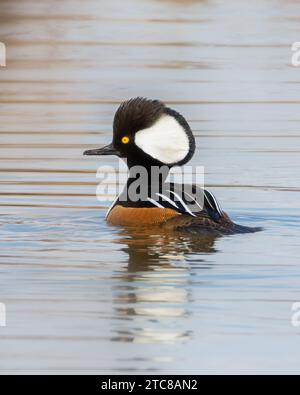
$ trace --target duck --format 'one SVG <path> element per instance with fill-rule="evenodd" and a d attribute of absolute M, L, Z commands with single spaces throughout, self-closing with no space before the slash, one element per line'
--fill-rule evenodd
<path fill-rule="evenodd" d="M 128 171 L 128 179 L 123 191 L 115 200 L 107 212 L 106 221 L 111 225 L 120 227 L 143 228 L 159 228 L 166 232 L 176 232 L 189 233 L 195 235 L 210 235 L 217 236 L 241 233 L 253 233 L 263 229 L 236 224 L 222 208 L 213 193 L 202 187 L 195 185 L 178 184 L 168 181 L 169 174 L 172 168 L 185 166 L 193 157 L 196 149 L 196 141 L 190 126 L 184 116 L 169 107 L 161 101 L 138 97 L 123 102 L 116 111 L 113 122 L 113 138 L 110 144 L 100 148 L 84 151 L 85 156 L 101 156 L 114 155 L 122 159 L 127 163 Z"/>

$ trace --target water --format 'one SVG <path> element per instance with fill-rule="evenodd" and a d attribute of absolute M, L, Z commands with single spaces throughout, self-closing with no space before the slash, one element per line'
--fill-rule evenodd
<path fill-rule="evenodd" d="M 299 301 L 300 254 L 299 97 L 300 69 L 291 66 L 291 44 L 300 40 L 299 3 L 285 0 L 261 0 L 259 4 L 243 1 L 126 0 L 122 2 L 65 0 L 54 4 L 49 0 L 1 0 L 0 40 L 7 45 L 7 67 L 0 70 L 1 89 L 0 106 L 0 181 L 1 185 L 0 246 L 0 301 L 7 307 L 7 328 L 0 328 L 0 368 L 2 372 L 191 373 L 299 373 L 299 329 L 291 326 L 292 304 Z M 215 193 L 225 209 L 238 223 L 265 227 L 262 233 L 201 240 L 143 231 L 128 231 L 107 226 L 104 219 L 109 201 L 98 202 L 95 197 L 96 169 L 101 164 L 119 166 L 115 158 L 98 159 L 82 157 L 82 151 L 110 142 L 112 117 L 120 101 L 139 95 L 162 99 L 187 117 L 196 135 L 198 148 L 192 163 L 206 166 L 206 186 Z"/>

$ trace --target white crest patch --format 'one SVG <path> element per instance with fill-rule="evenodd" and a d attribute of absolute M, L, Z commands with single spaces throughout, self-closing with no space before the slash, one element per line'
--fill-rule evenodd
<path fill-rule="evenodd" d="M 138 131 L 135 136 L 135 141 L 136 145 L 153 158 L 160 161 L 165 164 L 171 164 L 179 162 L 185 158 L 189 152 L 190 149 L 188 136 L 185 130 L 173 116 L 167 115 L 163 115 L 154 125 L 149 128 Z"/>

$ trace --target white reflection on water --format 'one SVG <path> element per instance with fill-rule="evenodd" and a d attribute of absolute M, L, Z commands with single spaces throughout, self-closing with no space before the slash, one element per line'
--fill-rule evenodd
<path fill-rule="evenodd" d="M 215 251 L 213 247 L 216 238 L 212 237 L 195 238 L 159 233 L 155 234 L 152 230 L 139 231 L 127 230 L 120 233 L 115 243 L 127 245 L 123 250 L 128 256 L 128 263 L 127 270 L 118 278 L 125 283 L 123 287 L 120 283 L 115 287 L 115 298 L 116 312 L 118 316 L 130 319 L 117 322 L 116 336 L 112 339 L 116 341 L 126 341 L 138 343 L 150 344 L 154 343 L 171 344 L 178 342 L 185 342 L 192 336 L 193 330 L 184 325 L 177 326 L 175 321 L 179 318 L 184 322 L 186 317 L 190 320 L 193 310 L 189 307 L 192 300 L 191 276 L 190 267 L 186 260 L 189 255 L 203 253 L 211 253 Z"/>

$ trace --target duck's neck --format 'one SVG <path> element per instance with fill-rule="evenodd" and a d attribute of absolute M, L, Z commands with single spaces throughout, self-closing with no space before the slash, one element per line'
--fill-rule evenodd
<path fill-rule="evenodd" d="M 158 167 L 160 166 L 151 166 L 147 167 L 141 166 L 134 166 L 129 168 L 129 175 L 125 189 L 128 195 L 129 201 L 142 201 L 150 197 L 150 198 L 154 196 L 158 193 L 163 193 L 168 175 L 170 169 L 166 166 Z"/>

